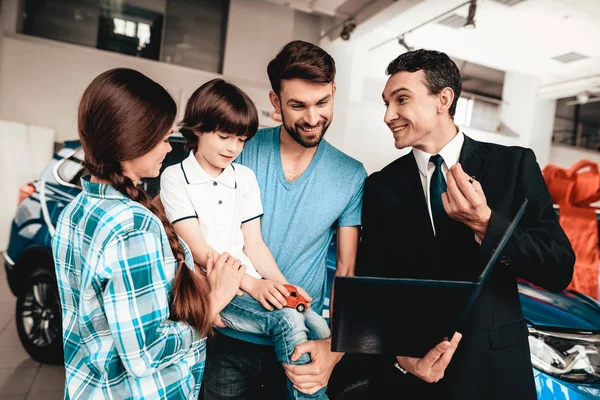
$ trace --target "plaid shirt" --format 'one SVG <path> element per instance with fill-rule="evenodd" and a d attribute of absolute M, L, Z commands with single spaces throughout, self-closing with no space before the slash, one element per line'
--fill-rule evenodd
<path fill-rule="evenodd" d="M 53 240 L 53 251 L 62 309 L 63 325 L 63 339 L 66 373 L 65 399 L 197 399 L 204 368 L 205 342 L 187 323 L 169 321 L 169 305 L 172 299 L 172 286 L 177 265 L 160 220 L 146 208 L 126 197 L 109 185 L 91 183 L 88 177 L 82 179 L 83 190 L 65 209 L 60 215 Z M 187 265 L 194 266 L 189 248 L 185 245 Z"/>

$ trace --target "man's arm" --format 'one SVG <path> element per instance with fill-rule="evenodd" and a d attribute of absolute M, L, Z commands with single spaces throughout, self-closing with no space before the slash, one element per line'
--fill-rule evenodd
<path fill-rule="evenodd" d="M 514 206 L 518 207 L 524 198 L 529 198 L 528 206 L 519 226 L 515 230 L 503 253 L 510 260 L 507 267 L 516 269 L 515 274 L 543 288 L 554 291 L 559 291 L 567 287 L 572 278 L 575 256 L 568 238 L 560 226 L 550 195 L 533 151 L 527 148 L 521 155 L 516 179 Z M 458 163 L 448 172 L 448 194 L 443 194 L 444 207 L 451 217 L 470 226 L 483 239 L 480 250 L 490 257 L 510 223 L 510 219 L 489 208 L 480 184 L 476 181 L 471 182 Z"/>
<path fill-rule="evenodd" d="M 335 276 L 355 276 L 355 270 L 360 228 L 357 226 L 348 226 L 346 227 L 339 227 L 337 231 L 337 244 L 336 267 Z M 333 311 L 334 287 L 335 279 L 333 280 L 330 295 L 330 318 L 331 318 Z"/>
<path fill-rule="evenodd" d="M 518 176 L 518 194 L 522 194 L 522 198 L 529 198 L 529 203 L 520 225 L 515 231 L 512 238 L 508 243 L 504 254 L 512 260 L 506 267 L 516 269 L 516 274 L 530 282 L 548 290 L 559 291 L 567 287 L 571 281 L 575 260 L 575 255 L 569 240 L 560 225 L 555 211 L 552 204 L 552 200 L 540 169 L 532 150 L 526 149 L 522 156 Z M 481 249 L 491 251 L 498 242 L 511 221 L 493 211 L 485 239 Z"/>

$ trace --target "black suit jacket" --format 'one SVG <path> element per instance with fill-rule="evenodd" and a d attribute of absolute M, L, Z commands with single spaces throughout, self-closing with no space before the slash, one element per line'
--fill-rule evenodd
<path fill-rule="evenodd" d="M 393 368 L 394 354 L 377 360 L 371 384 L 377 398 L 494 399 L 536 399 L 528 341 L 528 332 L 523 316 L 517 288 L 517 277 L 552 291 L 563 290 L 571 281 L 574 263 L 574 254 L 569 241 L 560 226 L 549 193 L 533 152 L 529 149 L 478 142 L 466 136 L 459 161 L 467 174 L 472 175 L 481 183 L 492 214 L 488 229 L 481 246 L 475 241 L 473 231 L 454 220 L 446 233 L 434 237 L 417 165 L 412 152 L 398 159 L 380 171 L 369 176 L 365 184 L 361 238 L 357 264 L 357 275 L 370 276 L 475 280 L 498 244 L 502 235 L 524 199 L 530 199 L 526 211 L 481 294 L 461 330 L 463 337 L 443 379 L 435 384 L 428 384 L 413 377 L 403 377 Z M 411 304 L 398 304 L 396 318 L 402 327 L 402 308 Z"/>

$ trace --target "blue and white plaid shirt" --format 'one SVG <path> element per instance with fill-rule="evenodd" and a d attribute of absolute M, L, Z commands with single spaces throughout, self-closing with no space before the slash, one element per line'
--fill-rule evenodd
<path fill-rule="evenodd" d="M 83 190 L 65 209 L 59 217 L 53 242 L 53 251 L 62 309 L 64 350 L 66 373 L 65 399 L 197 399 L 204 368 L 206 340 L 187 324 L 169 320 L 169 305 L 172 299 L 172 286 L 177 265 L 161 222 L 151 211 L 125 196 L 109 185 L 91 183 L 88 177 L 82 179 Z M 186 245 L 186 263 L 193 267 L 193 261 Z"/>

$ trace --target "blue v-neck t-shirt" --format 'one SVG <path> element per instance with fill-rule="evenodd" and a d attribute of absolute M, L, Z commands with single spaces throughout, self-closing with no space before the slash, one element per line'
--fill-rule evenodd
<path fill-rule="evenodd" d="M 288 182 L 284 175 L 280 152 L 280 127 L 259 129 L 256 136 L 246 143 L 236 162 L 251 168 L 257 177 L 264 212 L 261 221 L 263 239 L 271 251 L 281 271 L 290 283 L 303 287 L 313 298 L 312 306 L 317 313 L 322 312 L 326 280 L 326 258 L 328 247 L 337 226 L 360 226 L 363 188 L 367 173 L 362 164 L 334 147 L 324 139 L 320 143 L 312 161 L 302 175 L 292 182 Z M 269 339 L 223 328 L 223 333 L 236 338 L 259 344 L 271 344 Z"/>

